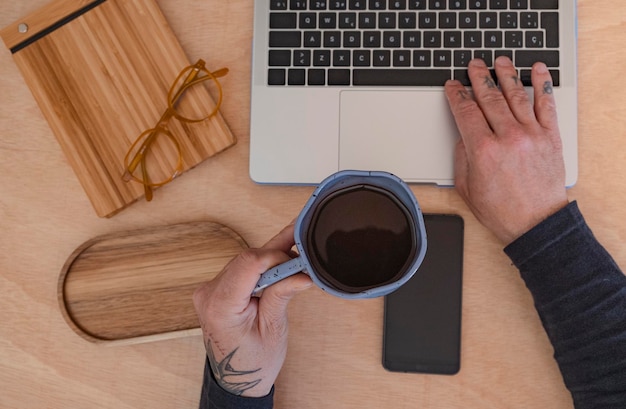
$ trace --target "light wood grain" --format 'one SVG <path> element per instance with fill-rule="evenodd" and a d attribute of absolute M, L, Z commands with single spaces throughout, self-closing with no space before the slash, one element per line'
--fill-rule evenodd
<path fill-rule="evenodd" d="M 144 195 L 143 184 L 123 180 L 125 155 L 132 143 L 144 130 L 154 127 L 167 106 L 168 91 L 180 71 L 190 63 L 154 0 L 108 0 L 12 55 L 33 94 L 98 215 L 110 217 Z M 219 113 L 204 122 L 185 125 L 174 119 L 170 121 L 169 127 L 181 145 L 184 172 L 235 143 L 235 138 Z M 14 44 L 15 24 L 25 23 L 37 29 L 50 26 L 63 16 L 68 15 L 84 6 L 84 1 L 58 0 L 1 31 L 8 45 Z M 167 138 L 161 137 L 152 145 L 150 154 L 154 154 L 150 175 L 153 181 L 165 180 L 173 173 L 172 158 L 175 154 Z M 199 85 L 196 92 L 184 94 L 200 118 L 204 113 L 213 111 L 214 103 L 207 89 Z"/>
<path fill-rule="evenodd" d="M 189 59 L 206 58 L 209 67 L 228 66 L 231 71 L 223 80 L 225 95 L 222 113 L 239 141 L 236 146 L 204 162 L 178 180 L 156 191 L 153 202 L 139 201 L 111 219 L 98 219 L 8 50 L 0 48 L 0 310 L 0 408 L 78 409 L 95 407 L 110 409 L 197 408 L 205 353 L 201 336 L 179 337 L 169 340 L 108 348 L 84 340 L 68 327 L 61 313 L 57 295 L 58 277 L 67 259 L 80 244 L 99 235 L 209 219 L 233 228 L 254 248 L 263 244 L 296 216 L 314 188 L 303 186 L 259 186 L 248 177 L 250 52 L 253 2 L 246 0 L 158 0 L 159 6 Z M 502 251 L 502 246 L 478 223 L 453 189 L 411 186 L 425 212 L 461 213 L 465 221 L 464 283 L 461 373 L 453 377 L 394 374 L 382 370 L 382 300 L 345 301 L 327 295 L 314 288 L 295 297 L 289 307 L 290 329 L 287 359 L 276 386 L 276 409 L 350 409 L 355 408 L 414 409 L 573 409 L 572 403 L 552 356 L 553 352 L 522 280 Z M 568 194 L 578 201 L 594 233 L 622 267 L 626 267 L 626 190 L 623 183 L 626 172 L 626 79 L 622 72 L 626 62 L 626 3 L 622 0 L 579 0 L 579 106 L 580 176 L 577 184 Z M 49 0 L 0 0 L 0 27 L 4 27 L 44 6 Z"/>
<path fill-rule="evenodd" d="M 245 241 L 230 228 L 211 222 L 198 222 L 143 229 L 138 231 L 117 233 L 92 239 L 77 248 L 66 262 L 60 276 L 58 289 L 61 311 L 72 329 L 87 340 L 94 342 L 123 341 L 127 343 L 141 339 L 156 340 L 160 337 L 171 338 L 176 331 L 183 335 L 185 330 L 198 328 L 199 324 L 191 299 L 194 290 L 203 282 L 212 280 L 228 262 L 247 247 Z"/>

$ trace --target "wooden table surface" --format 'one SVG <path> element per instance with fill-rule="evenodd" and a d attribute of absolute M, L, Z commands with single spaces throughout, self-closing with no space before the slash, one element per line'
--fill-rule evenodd
<path fill-rule="evenodd" d="M 206 162 L 155 193 L 154 202 L 140 201 L 110 219 L 98 219 L 9 53 L 4 47 L 0 48 L 0 408 L 194 408 L 198 404 L 205 350 L 199 336 L 113 347 L 92 344 L 77 336 L 65 323 L 57 303 L 57 280 L 66 258 L 84 241 L 103 234 L 183 222 L 210 220 L 230 226 L 253 247 L 262 244 L 297 215 L 313 187 L 257 186 L 248 177 L 249 84 L 253 2 L 249 0 L 161 0 L 157 1 L 191 61 L 203 57 L 210 67 L 228 66 L 231 71 L 223 81 L 225 96 L 222 112 L 239 141 L 235 147 Z M 426 212 L 450 212 L 462 215 L 466 222 L 461 373 L 454 377 L 387 373 L 381 366 L 382 299 L 348 302 L 312 289 L 296 298 L 290 308 L 291 333 L 288 357 L 277 383 L 276 408 L 538 408 L 567 409 L 573 406 L 552 355 L 552 349 L 535 312 L 530 294 L 493 237 L 476 221 L 454 190 L 414 185 L 415 194 Z M 578 184 L 569 191 L 570 199 L 577 199 L 595 234 L 620 264 L 626 266 L 626 214 L 624 182 L 626 171 L 626 76 L 622 75 L 626 62 L 626 3 L 621 0 L 579 0 L 579 107 L 580 171 Z M 0 28 L 41 7 L 48 0 L 0 1 Z"/>

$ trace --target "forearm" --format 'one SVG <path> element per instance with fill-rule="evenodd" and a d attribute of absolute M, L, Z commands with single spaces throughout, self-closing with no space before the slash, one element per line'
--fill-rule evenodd
<path fill-rule="evenodd" d="M 614 408 L 626 403 L 626 278 L 609 254 L 596 240 L 586 224 L 575 202 L 563 209 L 507 247 L 505 251 L 519 269 L 534 299 L 536 307 L 553 346 L 566 385 L 572 394 L 577 409 Z"/>
<path fill-rule="evenodd" d="M 273 408 L 273 398 L 274 388 L 267 396 L 259 398 L 253 398 L 237 396 L 230 393 L 221 388 L 217 383 L 211 371 L 208 361 L 205 364 L 203 384 L 200 402 L 199 409 L 269 409 Z"/>

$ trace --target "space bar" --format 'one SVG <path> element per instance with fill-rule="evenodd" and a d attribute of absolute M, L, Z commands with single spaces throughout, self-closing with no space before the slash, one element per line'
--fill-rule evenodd
<path fill-rule="evenodd" d="M 447 80 L 451 78 L 451 70 L 443 69 L 353 69 L 353 85 L 368 86 L 443 86 Z"/>

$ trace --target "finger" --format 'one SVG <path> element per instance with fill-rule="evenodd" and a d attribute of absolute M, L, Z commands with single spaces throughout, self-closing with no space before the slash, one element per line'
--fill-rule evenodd
<path fill-rule="evenodd" d="M 270 249 L 279 250 L 287 254 L 295 244 L 294 234 L 295 224 L 295 220 L 286 226 L 275 236 L 262 246 L 263 249 Z"/>
<path fill-rule="evenodd" d="M 531 79 L 534 91 L 534 107 L 536 117 L 542 127 L 555 131 L 558 130 L 558 122 L 555 99 L 553 93 L 553 87 L 552 78 L 545 63 L 537 63 L 532 67 Z"/>
<path fill-rule="evenodd" d="M 285 262 L 289 260 L 289 256 L 280 250 L 270 249 L 250 249 L 243 252 L 229 263 L 215 281 L 212 296 L 217 297 L 230 310 L 234 312 L 239 312 L 246 308 L 250 302 L 251 295 L 262 273 L 277 265 Z"/>
<path fill-rule="evenodd" d="M 311 287 L 313 283 L 309 276 L 303 273 L 299 273 L 275 284 L 265 289 L 259 301 L 259 314 L 267 327 L 274 329 L 281 327 L 286 324 L 287 314 L 287 308 L 290 301 L 295 295 Z"/>
<path fill-rule="evenodd" d="M 479 59 L 475 59 L 470 62 L 468 67 L 470 79 L 475 98 L 489 125 L 496 135 L 503 135 L 514 126 L 518 123 L 513 114 L 503 94 L 498 88 L 493 79 L 490 71 L 484 62 Z"/>
<path fill-rule="evenodd" d="M 518 75 L 515 67 L 509 58 L 502 56 L 495 60 L 496 73 L 501 90 L 513 114 L 518 121 L 524 124 L 534 123 L 536 120 L 530 99 Z"/>
<path fill-rule="evenodd" d="M 445 85 L 445 91 L 448 102 L 465 146 L 470 148 L 481 142 L 485 138 L 492 138 L 494 135 L 482 111 L 468 90 L 458 81 L 448 81 Z"/>

